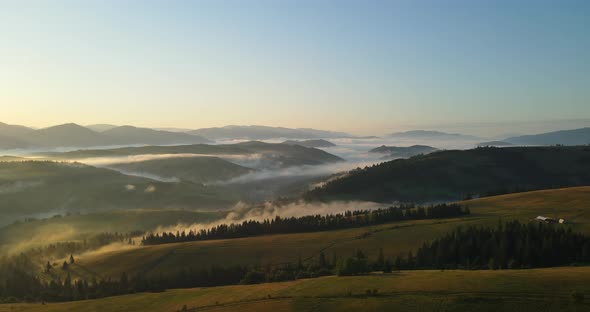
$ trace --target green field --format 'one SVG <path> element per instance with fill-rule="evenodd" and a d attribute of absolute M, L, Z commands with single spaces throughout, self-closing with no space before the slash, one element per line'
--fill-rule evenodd
<path fill-rule="evenodd" d="M 477 271 L 445 270 L 406 271 L 355 277 L 328 277 L 290 282 L 252 285 L 170 290 L 160 293 L 143 293 L 93 300 L 63 303 L 8 304 L 0 305 L 0 312 L 21 311 L 178 311 L 185 305 L 191 311 L 403 311 L 590 311 L 590 303 L 574 303 L 571 299 L 572 291 L 590 294 L 590 267 L 562 267 L 557 268 L 522 270 Z M 378 291 L 376 296 L 366 296 L 367 289 Z"/>
<path fill-rule="evenodd" d="M 100 276 L 118 278 L 121 273 L 165 274 L 183 267 L 200 268 L 214 265 L 274 265 L 288 262 L 295 263 L 300 259 L 304 260 L 313 258 L 323 250 L 328 258 L 350 256 L 356 249 L 362 249 L 372 260 L 377 256 L 379 248 L 383 248 L 386 258 L 392 258 L 398 255 L 406 255 L 408 251 L 414 250 L 422 244 L 452 230 L 453 228 L 470 224 L 495 225 L 500 219 L 507 220 L 517 219 L 525 222 L 539 215 L 564 218 L 571 222 L 570 226 L 579 231 L 590 233 L 590 217 L 587 212 L 590 207 L 590 187 L 578 187 L 574 188 L 539 191 L 477 199 L 465 202 L 471 209 L 472 214 L 467 217 L 450 219 L 406 221 L 374 226 L 334 231 L 264 236 L 247 238 L 181 243 L 139 247 L 80 258 L 77 262 L 79 272 L 99 272 Z"/>

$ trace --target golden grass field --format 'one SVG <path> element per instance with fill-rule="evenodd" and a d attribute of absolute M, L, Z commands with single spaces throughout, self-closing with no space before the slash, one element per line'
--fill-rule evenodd
<path fill-rule="evenodd" d="M 398 255 L 406 255 L 408 251 L 414 250 L 424 242 L 435 238 L 451 230 L 455 227 L 471 224 L 493 225 L 501 219 L 506 220 L 517 219 L 526 222 L 538 215 L 565 218 L 575 230 L 590 233 L 590 214 L 586 213 L 590 208 L 590 187 L 577 187 L 564 189 L 547 190 L 505 195 L 464 201 L 471 208 L 472 216 L 450 219 L 407 221 L 360 228 L 321 232 L 263 236 L 246 238 L 145 246 L 93 255 L 79 258 L 72 269 L 74 273 L 86 278 L 94 274 L 100 277 L 111 277 L 118 278 L 122 272 L 152 274 L 166 273 L 181 267 L 208 267 L 212 265 L 267 265 L 304 260 L 317 256 L 322 249 L 330 260 L 334 254 L 340 257 L 351 255 L 356 249 L 361 249 L 371 257 L 377 257 L 379 248 L 383 248 L 386 257 L 392 258 Z"/>
<path fill-rule="evenodd" d="M 0 305 L 0 312 L 29 311 L 178 311 L 185 305 L 191 311 L 399 311 L 590 311 L 590 303 L 574 303 L 571 299 L 572 290 L 590 294 L 590 267 L 562 267 L 556 268 L 522 270 L 474 271 L 451 270 L 441 271 L 432 270 L 395 272 L 391 274 L 381 274 L 353 277 L 327 277 L 280 283 L 171 290 L 159 293 L 144 293 L 75 302 L 40 304 L 10 304 Z M 367 289 L 377 289 L 377 296 L 365 296 Z"/>

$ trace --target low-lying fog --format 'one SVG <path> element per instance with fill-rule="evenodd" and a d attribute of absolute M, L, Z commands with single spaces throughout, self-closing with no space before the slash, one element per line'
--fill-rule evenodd
<path fill-rule="evenodd" d="M 385 207 L 380 203 L 355 201 L 346 202 L 342 201 L 335 201 L 327 203 L 316 203 L 296 202 L 283 205 L 277 205 L 269 202 L 253 207 L 243 203 L 238 203 L 225 217 L 212 222 L 202 223 L 179 223 L 174 225 L 162 226 L 153 229 L 154 233 L 183 231 L 187 232 L 191 230 L 196 231 L 207 229 L 223 224 L 237 224 L 248 220 L 261 221 L 273 219 L 278 216 L 283 218 L 294 217 L 300 217 L 308 215 L 318 215 L 339 214 L 347 211 L 360 210 L 372 210 Z"/>
<path fill-rule="evenodd" d="M 225 160 L 248 168 L 255 169 L 255 171 L 228 180 L 210 181 L 206 184 L 222 185 L 235 184 L 243 184 L 271 179 L 288 179 L 294 177 L 320 177 L 348 171 L 355 168 L 368 166 L 386 161 L 385 154 L 372 153 L 368 151 L 381 145 L 394 146 L 428 145 L 440 149 L 463 149 L 472 148 L 478 143 L 471 139 L 438 140 L 426 139 L 401 139 L 373 137 L 369 138 L 352 138 L 328 139 L 337 146 L 318 148 L 342 158 L 346 161 L 313 166 L 308 165 L 287 167 L 281 167 L 263 154 L 226 155 L 206 154 L 157 154 L 111 157 L 99 157 L 70 160 L 98 167 L 104 167 L 118 171 L 124 174 L 144 177 L 163 182 L 179 182 L 180 178 L 172 176 L 163 177 L 149 172 L 143 172 L 131 171 L 113 167 L 116 164 L 126 164 L 151 160 L 177 158 L 202 157 L 218 157 Z M 242 142 L 247 140 L 225 140 L 216 142 L 216 144 L 232 144 Z M 270 143 L 279 143 L 287 140 L 282 138 L 263 141 Z M 18 155 L 27 155 L 26 151 L 20 150 Z M 72 149 L 64 148 L 64 151 Z"/>

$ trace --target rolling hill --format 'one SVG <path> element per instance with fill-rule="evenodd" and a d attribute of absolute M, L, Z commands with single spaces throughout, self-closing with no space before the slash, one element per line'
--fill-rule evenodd
<path fill-rule="evenodd" d="M 564 145 L 586 145 L 590 144 L 590 128 L 579 128 L 581 129 L 564 130 L 533 135 L 528 135 L 506 138 L 503 141 L 518 145 L 555 145 L 559 144 Z"/>
<path fill-rule="evenodd" d="M 300 259 L 314 259 L 322 250 L 329 258 L 333 255 L 346 256 L 360 249 L 374 259 L 382 247 L 385 256 L 391 259 L 399 255 L 406 255 L 408 251 L 415 250 L 425 242 L 445 234 L 457 227 L 473 224 L 494 226 L 500 219 L 509 220 L 516 219 L 526 223 L 537 215 L 565 218 L 574 230 L 590 234 L 590 187 L 571 188 L 537 191 L 489 197 L 462 202 L 470 207 L 472 216 L 452 219 L 405 221 L 366 227 L 332 231 L 261 236 L 244 238 L 193 242 L 146 246 L 82 258 L 78 262 L 85 271 L 100 272 L 101 276 L 118 277 L 123 271 L 130 274 L 139 273 L 156 275 L 173 273 L 179 267 L 198 269 L 218 265 L 226 266 L 237 265 L 275 265 L 283 263 L 295 263 Z"/>
<path fill-rule="evenodd" d="M 289 140 L 282 142 L 282 144 L 295 145 L 300 145 L 306 147 L 320 148 L 325 147 L 332 147 L 337 145 L 333 143 L 326 140 L 320 139 L 316 139 L 318 140 L 306 140 L 302 141 L 294 140 Z"/>
<path fill-rule="evenodd" d="M 285 310 L 350 310 L 354 311 L 372 309 L 379 311 L 398 307 L 403 310 L 427 310 L 444 307 L 458 311 L 512 311 L 516 306 L 521 311 L 578 311 L 587 309 L 587 303 L 574 303 L 571 299 L 571 292 L 590 292 L 587 280 L 590 275 L 590 267 L 582 266 L 519 270 L 431 270 L 403 271 L 386 274 L 375 273 L 367 276 L 343 277 L 335 276 L 278 283 L 170 290 L 156 293 L 143 293 L 66 303 L 30 304 L 24 303 L 0 305 L 0 311 L 85 311 L 92 310 L 135 311 L 181 309 L 186 304 L 189 311 L 213 310 L 217 311 L 274 309 Z M 76 263 L 69 266 L 69 272 L 75 278 L 118 278 L 122 272 L 163 276 L 177 272 L 181 268 L 209 268 L 213 265 L 272 265 L 316 259 L 321 250 L 327 255 L 347 256 L 361 248 L 373 260 L 381 247 L 387 258 L 402 255 L 421 246 L 423 242 L 445 234 L 457 227 L 471 224 L 482 225 L 494 225 L 501 219 L 516 219 L 526 222 L 536 215 L 557 216 L 566 218 L 574 230 L 590 234 L 590 186 L 512 194 L 465 201 L 473 213 L 470 217 L 439 220 L 417 220 L 337 231 L 278 235 L 137 247 L 76 256 Z M 367 289 L 377 289 L 377 295 L 367 295 Z M 555 282 L 561 286 L 555 290 Z M 35 221 L 30 226 L 35 229 Z M 52 219 L 43 222 L 56 222 Z"/>
<path fill-rule="evenodd" d="M 176 158 L 156 159 L 137 162 L 113 164 L 107 167 L 129 174 L 147 174 L 162 177 L 166 179 L 176 179 L 180 181 L 188 181 L 196 183 L 203 183 L 223 181 L 228 180 L 254 171 L 253 170 L 230 162 L 217 157 L 183 157 L 181 158 Z"/>
<path fill-rule="evenodd" d="M 162 226 L 173 226 L 179 223 L 211 222 L 225 217 L 228 211 L 210 211 L 183 209 L 160 208 L 162 209 L 136 209 L 114 210 L 84 214 L 70 213 L 52 216 L 48 214 L 42 218 L 29 218 L 26 222 L 22 221 L 0 227 L 0 254 L 8 254 L 36 247 L 42 247 L 52 243 L 67 241 L 74 241 L 79 242 L 105 232 L 114 233 L 128 233 L 134 231 L 147 231 Z"/>
<path fill-rule="evenodd" d="M 315 148 L 309 148 L 297 145 L 290 145 L 275 143 L 267 143 L 255 141 L 222 145 L 210 145 L 202 144 L 171 146 L 157 146 L 131 147 L 110 149 L 82 150 L 60 153 L 43 153 L 44 156 L 53 159 L 75 159 L 80 160 L 85 158 L 108 157 L 117 157 L 139 155 L 178 154 L 197 154 L 201 156 L 233 157 L 234 161 L 239 161 L 241 156 L 248 156 L 250 158 L 260 158 L 262 161 L 256 161 L 261 167 L 282 167 L 308 165 L 316 165 L 340 161 L 343 160 L 336 156 Z"/>
<path fill-rule="evenodd" d="M 331 180 L 321 187 L 308 192 L 304 197 L 310 200 L 367 200 L 380 202 L 401 201 L 417 201 L 458 200 L 470 195 L 484 195 L 536 189 L 586 185 L 590 184 L 590 147 L 517 147 L 495 148 L 478 148 L 470 150 L 452 150 L 435 152 L 427 155 L 395 160 L 353 171 L 341 178 Z"/>
<path fill-rule="evenodd" d="M 90 212 L 138 208 L 196 208 L 211 209 L 229 206 L 238 201 L 231 192 L 214 187 L 206 187 L 200 184 L 182 182 L 178 183 L 166 183 L 139 177 L 125 175 L 112 170 L 97 168 L 76 163 L 66 163 L 31 161 L 24 162 L 0 162 L 0 214 L 4 224 L 23 217 L 72 212 Z"/>
<path fill-rule="evenodd" d="M 144 293 L 73 302 L 40 304 L 36 303 L 0 304 L 0 312 L 25 311 L 53 312 L 58 311 L 111 311 L 115 312 L 154 311 L 182 311 L 185 305 L 187 311 L 373 311 L 511 311 L 534 312 L 557 311 L 587 311 L 590 307 L 588 303 L 575 303 L 571 301 L 571 293 L 575 291 L 585 293 L 589 292 L 590 267 L 563 267 L 557 268 L 522 270 L 470 271 L 448 270 L 444 271 L 424 270 L 351 277 L 327 277 L 278 283 L 170 290 L 158 293 Z M 367 290 L 377 289 L 377 295 L 366 295 Z"/>
<path fill-rule="evenodd" d="M 370 153 L 386 154 L 388 158 L 406 158 L 422 154 L 426 154 L 439 150 L 430 146 L 420 145 L 414 145 L 406 147 L 388 146 L 382 145 L 382 146 L 369 150 Z"/>

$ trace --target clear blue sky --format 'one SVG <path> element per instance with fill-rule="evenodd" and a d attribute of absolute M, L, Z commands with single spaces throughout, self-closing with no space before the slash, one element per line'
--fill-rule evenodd
<path fill-rule="evenodd" d="M 446 123 L 527 121 L 581 118 L 590 119 L 590 1 L 261 1 L 0 1 L 0 121 L 41 127 L 65 122 L 126 124 L 196 128 L 232 124 L 257 124 L 323 128 L 361 133 L 380 133 L 410 125 L 425 126 Z"/>

